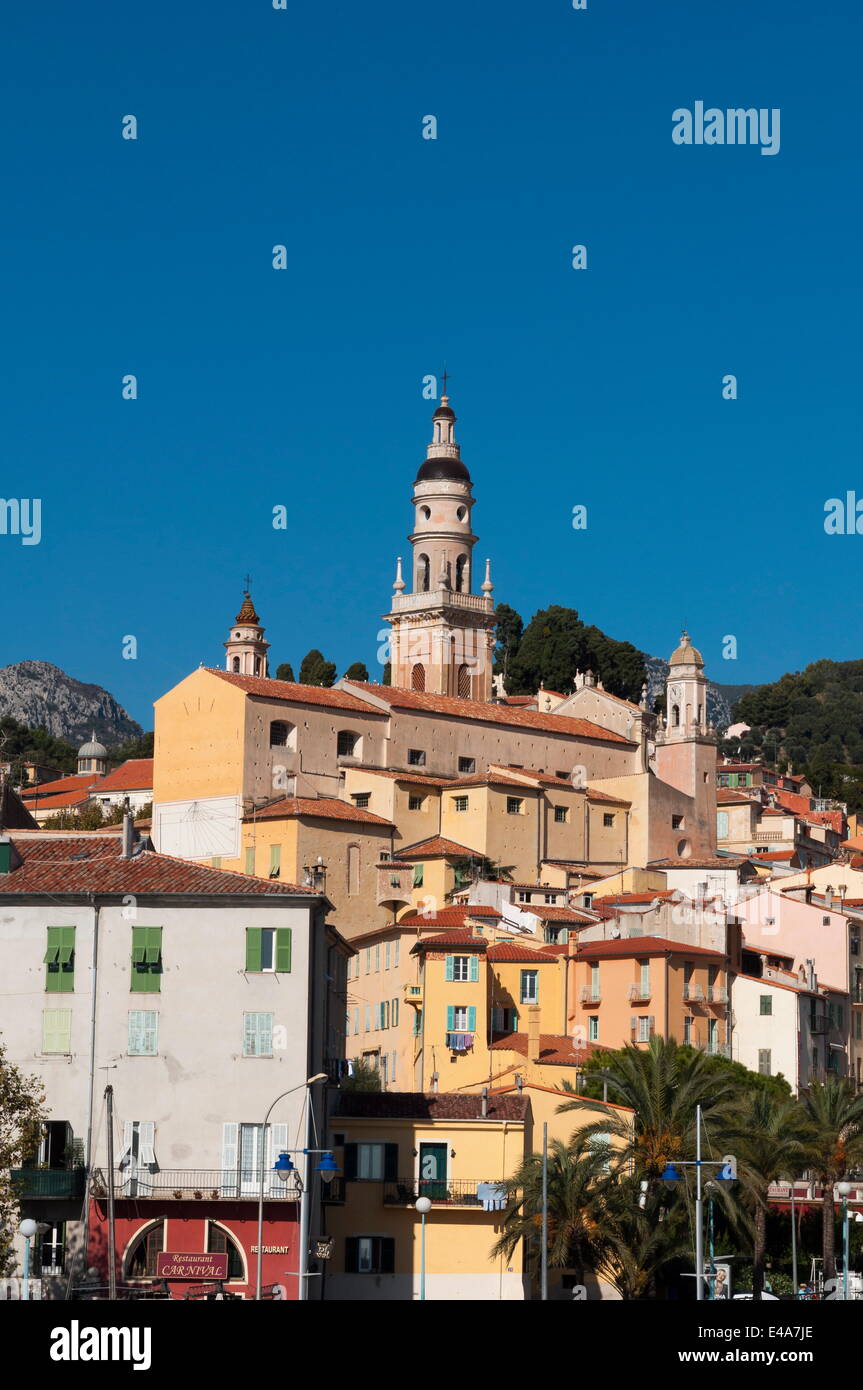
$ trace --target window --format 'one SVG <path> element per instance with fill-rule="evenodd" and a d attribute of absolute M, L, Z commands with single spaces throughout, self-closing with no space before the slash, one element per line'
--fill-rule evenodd
<path fill-rule="evenodd" d="M 384 950 L 384 968 L 388 971 L 391 967 L 391 944 L 389 941 L 385 943 Z"/>
<path fill-rule="evenodd" d="M 568 807 L 557 805 L 554 808 L 554 819 L 555 823 L 567 823 L 569 818 L 569 812 Z"/>
<path fill-rule="evenodd" d="M 248 928 L 246 932 L 246 948 L 245 971 L 249 973 L 272 972 L 289 973 L 291 969 L 292 932 L 290 928 Z"/>
<path fill-rule="evenodd" d="M 681 815 L 672 815 L 671 821 L 673 829 L 680 829 L 684 828 L 684 817 Z"/>
<path fill-rule="evenodd" d="M 344 1147 L 344 1173 L 346 1181 L 383 1181 L 396 1180 L 398 1165 L 398 1145 L 389 1143 L 347 1143 Z"/>
<path fill-rule="evenodd" d="M 162 972 L 162 927 L 133 927 L 132 932 L 131 992 L 159 992 Z"/>
<path fill-rule="evenodd" d="M 469 805 L 469 798 L 466 796 L 457 796 L 453 798 L 453 808 L 455 812 L 467 812 Z"/>
<path fill-rule="evenodd" d="M 428 592 L 430 583 L 430 564 L 429 557 L 424 554 L 420 554 L 417 559 L 416 591 L 421 592 Z"/>
<path fill-rule="evenodd" d="M 458 982 L 475 982 L 479 979 L 478 968 L 479 964 L 478 957 L 474 954 L 468 955 L 450 955 L 446 957 L 445 968 L 445 977 L 447 981 Z"/>
<path fill-rule="evenodd" d="M 364 1032 L 368 1032 L 371 1031 L 371 1005 L 365 1005 L 364 1022 Z"/>
<path fill-rule="evenodd" d="M 236 673 L 240 673 L 240 660 L 238 656 L 234 656 L 232 660 L 232 671 Z"/>
<path fill-rule="evenodd" d="M 337 732 L 337 756 L 354 756 L 358 740 L 358 735 L 350 731 L 345 730 Z"/>
<path fill-rule="evenodd" d="M 270 1013 L 244 1013 L 244 1024 L 243 1055 L 247 1057 L 271 1057 L 273 1053 L 273 1023 L 274 1015 Z"/>
<path fill-rule="evenodd" d="M 529 891 L 520 890 L 518 893 L 518 898 L 519 902 L 524 903 L 529 903 L 531 900 L 531 895 Z"/>
<path fill-rule="evenodd" d="M 380 944 L 376 944 L 374 950 L 374 969 L 376 973 L 380 973 L 381 959 L 381 949 Z"/>
<path fill-rule="evenodd" d="M 603 826 L 606 828 L 611 828 L 614 824 L 614 813 L 603 813 Z"/>
<path fill-rule="evenodd" d="M 281 845 L 275 844 L 270 846 L 269 865 L 269 879 L 275 879 L 280 877 L 281 867 Z"/>
<path fill-rule="evenodd" d="M 476 766 L 475 759 L 471 757 L 463 756 L 458 757 L 458 769 L 459 773 L 471 774 L 475 772 Z"/>
<path fill-rule="evenodd" d="M 356 808 L 361 809 L 369 808 L 370 802 L 370 793 L 358 793 L 352 794 L 351 798 Z"/>
<path fill-rule="evenodd" d="M 650 994 L 650 970 L 649 961 L 639 962 L 639 987 L 641 998 L 647 998 Z"/>
<path fill-rule="evenodd" d="M 411 766 L 425 766 L 426 762 L 426 754 L 424 750 L 416 749 L 408 749 L 408 764 Z"/>
<path fill-rule="evenodd" d="M 588 1033 L 589 1041 L 593 1042 L 597 1042 L 599 1037 L 599 1018 L 595 1015 L 591 1015 L 588 1021 Z"/>
<path fill-rule="evenodd" d="M 761 1075 L 771 1075 L 771 1049 L 758 1049 L 758 1070 Z"/>
<path fill-rule="evenodd" d="M 38 1235 L 36 1268 L 41 1276 L 60 1275 L 65 1272 L 65 1222 L 50 1220 L 45 1223 L 49 1229 Z"/>
<path fill-rule="evenodd" d="M 400 942 L 398 938 L 394 943 L 394 948 L 393 965 L 395 969 L 399 964 L 399 952 Z"/>
<path fill-rule="evenodd" d="M 506 1007 L 495 1007 L 492 1011 L 492 1028 L 493 1032 L 508 1033 L 517 1031 L 518 1025 L 518 1014 L 516 1008 Z"/>
<path fill-rule="evenodd" d="M 248 847 L 245 849 L 244 866 L 244 872 L 248 875 L 253 876 L 255 872 L 255 847 Z"/>
<path fill-rule="evenodd" d="M 652 1021 L 650 1017 L 646 1016 L 638 1016 L 638 1042 L 646 1042 L 650 1040 L 652 1029 L 651 1025 Z"/>
<path fill-rule="evenodd" d="M 347 1237 L 345 1241 L 345 1272 L 363 1274 L 393 1274 L 395 1266 L 395 1240 L 390 1237 L 364 1237 Z"/>
<path fill-rule="evenodd" d="M 412 667 L 411 676 L 411 689 L 420 693 L 425 691 L 425 668 L 423 664 L 417 663 Z"/>
<path fill-rule="evenodd" d="M 420 864 L 414 866 L 413 873 L 413 882 L 412 886 L 415 888 L 423 886 L 424 874 L 424 865 Z"/>
<path fill-rule="evenodd" d="M 360 847 L 356 844 L 348 845 L 347 864 L 347 888 L 349 896 L 357 896 L 360 890 Z"/>
<path fill-rule="evenodd" d="M 158 1049 L 158 1012 L 154 1010 L 133 1010 L 128 1012 L 128 1055 L 133 1056 L 156 1056 Z"/>
<path fill-rule="evenodd" d="M 691 1044 L 692 1040 L 692 1024 L 693 1020 L 691 1016 L 684 1017 L 684 1043 Z"/>
<path fill-rule="evenodd" d="M 513 814 L 520 815 L 522 812 L 523 802 L 522 798 L 509 796 L 507 799 L 507 807 L 506 805 L 507 814 Z"/>
<path fill-rule="evenodd" d="M 458 667 L 457 678 L 457 692 L 459 697 L 463 699 L 469 699 L 471 691 L 470 670 L 468 664 L 462 664 Z"/>
<path fill-rule="evenodd" d="M 822 917 L 822 925 L 829 926 L 831 918 L 826 915 Z"/>
<path fill-rule="evenodd" d="M 525 1004 L 536 1004 L 538 1000 L 538 970 L 530 969 L 520 971 L 520 1003 Z"/>
<path fill-rule="evenodd" d="M 466 554 L 461 554 L 456 559 L 455 582 L 455 591 L 460 592 L 466 588 L 465 581 L 466 568 L 468 558 Z"/>
<path fill-rule="evenodd" d="M 74 992 L 75 926 L 55 927 L 48 926 L 47 931 L 47 948 L 43 959 L 46 966 L 45 992 Z"/>
<path fill-rule="evenodd" d="M 598 963 L 591 963 L 590 996 L 592 1000 L 599 1000 L 601 995 L 600 986 L 600 968 Z"/>
<path fill-rule="evenodd" d="M 287 723 L 283 721 L 273 721 L 270 725 L 270 747 L 277 747 L 287 746 L 289 735 L 289 727 Z"/>
<path fill-rule="evenodd" d="M 224 1229 L 211 1220 L 208 1224 L 207 1253 L 228 1254 L 228 1268 L 227 1275 L 228 1279 L 244 1280 L 245 1276 L 245 1271 L 243 1259 L 236 1241 Z"/>
<path fill-rule="evenodd" d="M 760 1015 L 764 1016 L 768 1016 L 772 1015 L 772 1006 L 773 1000 L 771 995 L 760 995 Z"/>
<path fill-rule="evenodd" d="M 412 811 L 421 811 L 423 808 L 425 798 L 419 794 L 410 794 L 408 798 L 408 809 Z"/>
<path fill-rule="evenodd" d="M 127 1278 L 136 1279 L 154 1277 L 156 1273 L 157 1255 L 164 1251 L 164 1222 L 158 1222 L 138 1237 L 131 1249 L 127 1258 Z"/>
<path fill-rule="evenodd" d="M 729 819 L 728 812 L 724 811 L 717 811 L 717 838 L 721 840 L 728 838 L 729 828 Z"/>
<path fill-rule="evenodd" d="M 71 1025 L 72 1013 L 71 1009 L 48 1009 L 43 1011 L 42 1020 L 42 1052 L 48 1054 L 71 1055 Z"/>
<path fill-rule="evenodd" d="M 556 903 L 556 894 L 544 894 L 544 904 L 549 905 Z"/>
<path fill-rule="evenodd" d="M 475 1023 L 476 1011 L 474 1006 L 449 1006 L 447 1010 L 447 1034 L 473 1033 L 475 1029 Z"/>
<path fill-rule="evenodd" d="M 399 1001 L 397 997 L 392 1000 L 390 1013 L 391 1025 L 394 1029 L 398 1026 L 399 1010 Z M 394 1079 L 394 1070 L 391 1079 Z"/>

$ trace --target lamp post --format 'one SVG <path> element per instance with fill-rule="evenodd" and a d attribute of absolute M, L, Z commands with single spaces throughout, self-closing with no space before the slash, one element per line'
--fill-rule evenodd
<path fill-rule="evenodd" d="M 256 1301 L 260 1301 L 262 1296 L 262 1254 L 263 1232 L 263 1214 L 265 1171 L 263 1149 L 266 1139 L 266 1131 L 270 1116 L 276 1104 L 287 1096 L 328 1078 L 326 1073 L 319 1073 L 276 1097 L 267 1110 L 261 1129 L 260 1176 L 258 1200 L 256 1291 L 255 1296 Z M 299 1290 L 301 1300 L 304 1294 L 303 1281 L 305 1270 L 305 1261 L 301 1247 L 300 1254 L 300 1279 Z M 301 1194 L 301 1204 L 305 1197 L 305 1190 Z"/>
<path fill-rule="evenodd" d="M 425 1230 L 426 1216 L 430 1212 L 432 1204 L 430 1199 L 426 1197 L 420 1197 L 415 1204 L 415 1208 L 421 1217 L 421 1260 L 420 1283 L 420 1300 L 424 1301 L 426 1297 L 425 1272 Z"/>
<path fill-rule="evenodd" d="M 840 1181 L 837 1185 L 837 1190 L 842 1198 L 843 1246 L 843 1301 L 847 1301 L 848 1295 L 849 1235 L 849 1223 L 848 1198 L 851 1191 L 851 1184 L 847 1181 Z"/>
<path fill-rule="evenodd" d="M 737 1177 L 736 1160 L 733 1155 L 725 1155 L 721 1161 L 701 1159 L 701 1105 L 696 1107 L 696 1159 L 667 1164 L 661 1175 L 661 1181 L 672 1190 L 681 1177 L 680 1167 L 692 1166 L 696 1168 L 695 1233 L 696 1301 L 704 1301 L 703 1213 L 703 1205 L 701 1171 L 703 1167 L 718 1168 L 714 1181 L 718 1183 L 734 1181 Z"/>
<path fill-rule="evenodd" d="M 543 1129 L 542 1179 L 541 1249 L 541 1301 L 546 1301 L 548 1296 L 548 1155 L 547 1151 L 548 1131 L 548 1125 L 544 1122 Z"/>
<path fill-rule="evenodd" d="M 30 1278 L 31 1242 L 38 1230 L 37 1222 L 27 1217 L 19 1224 L 19 1233 L 25 1240 L 24 1250 L 22 1296 L 22 1300 L 30 1300 Z"/>

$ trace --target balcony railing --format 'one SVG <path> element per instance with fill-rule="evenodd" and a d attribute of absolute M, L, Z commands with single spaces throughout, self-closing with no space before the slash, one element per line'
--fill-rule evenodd
<path fill-rule="evenodd" d="M 57 1169 L 25 1168 L 12 1170 L 10 1175 L 17 1196 L 22 1200 L 57 1199 L 79 1201 L 83 1199 L 85 1183 L 85 1169 L 82 1167 L 70 1169 Z"/>
<path fill-rule="evenodd" d="M 651 997 L 651 991 L 650 984 L 640 984 L 634 983 L 629 986 L 628 997 L 630 1001 L 648 1001 Z"/>
<path fill-rule="evenodd" d="M 139 1169 L 133 1172 L 121 1170 L 115 1174 L 115 1195 L 117 1199 L 196 1200 L 258 1200 L 260 1188 L 260 1171 L 252 1169 L 212 1170 L 163 1170 L 153 1173 Z M 264 1173 L 264 1194 L 266 1200 L 297 1201 L 301 1193 L 296 1174 L 289 1174 L 289 1181 L 283 1183 L 269 1167 Z M 92 1175 L 91 1192 L 96 1197 L 107 1197 L 107 1182 L 103 1173 L 98 1170 Z"/>
<path fill-rule="evenodd" d="M 409 611 L 435 606 L 447 606 L 475 612 L 493 611 L 493 605 L 491 600 L 482 595 L 474 595 L 450 589 L 441 588 L 424 592 L 394 595 L 393 600 L 393 611 Z"/>
<path fill-rule="evenodd" d="M 404 991 L 405 1002 L 411 1004 L 421 1004 L 423 997 L 423 992 L 421 986 L 414 984 L 405 984 Z"/>
<path fill-rule="evenodd" d="M 506 1198 L 501 1185 L 501 1180 L 444 1179 L 419 1180 L 412 1178 L 405 1178 L 384 1184 L 383 1204 L 395 1206 L 414 1206 L 419 1197 L 427 1197 L 434 1206 L 449 1206 L 470 1207 L 483 1210 L 502 1210 L 506 1203 Z"/>
<path fill-rule="evenodd" d="M 710 986 L 708 989 L 708 1001 L 712 1003 L 727 1003 L 728 999 L 728 992 L 726 986 Z"/>
<path fill-rule="evenodd" d="M 683 989 L 683 998 L 688 1001 L 693 1002 L 704 1002 L 704 988 L 699 984 L 684 984 Z"/>
<path fill-rule="evenodd" d="M 598 1004 L 601 1000 L 601 989 L 589 986 L 582 986 L 580 993 L 580 999 L 581 1003 L 589 1005 Z"/>
<path fill-rule="evenodd" d="M 829 1032 L 831 1025 L 830 1018 L 827 1013 L 818 1013 L 810 1016 L 809 1021 L 810 1032 L 814 1034 L 823 1034 Z"/>

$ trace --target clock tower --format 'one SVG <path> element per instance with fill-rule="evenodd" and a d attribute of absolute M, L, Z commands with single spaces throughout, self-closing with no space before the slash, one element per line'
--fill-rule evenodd
<path fill-rule="evenodd" d="M 666 718 L 657 731 L 654 768 L 660 779 L 693 799 L 692 815 L 674 815 L 672 823 L 679 823 L 681 839 L 677 848 L 678 857 L 686 858 L 693 844 L 716 846 L 716 765 L 717 751 L 713 731 L 707 720 L 708 682 L 704 674 L 704 662 L 701 654 L 694 646 L 685 630 L 678 646 L 670 657 L 666 689 Z"/>

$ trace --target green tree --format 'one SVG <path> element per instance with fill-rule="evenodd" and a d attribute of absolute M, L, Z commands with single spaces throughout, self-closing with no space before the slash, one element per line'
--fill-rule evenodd
<path fill-rule="evenodd" d="M 77 750 L 65 740 L 56 738 L 43 728 L 30 728 L 8 716 L 0 718 L 0 750 L 3 762 L 8 761 L 20 767 L 23 762 L 30 761 L 50 767 L 67 774 L 75 771 L 77 767 Z"/>
<path fill-rule="evenodd" d="M 295 679 L 291 663 L 282 663 L 277 666 L 275 678 L 280 681 L 284 681 L 293 683 Z"/>
<path fill-rule="evenodd" d="M 511 660 L 507 686 L 509 693 L 535 693 L 541 685 L 565 693 L 571 690 L 576 670 L 592 670 L 609 692 L 634 701 L 639 700 L 646 673 L 642 654 L 630 644 L 609 638 L 596 627 L 585 627 L 576 610 L 554 605 L 535 614 L 525 630 L 515 655 Z"/>
<path fill-rule="evenodd" d="M 851 1082 L 844 1078 L 830 1077 L 824 1082 L 813 1081 L 801 1094 L 801 1101 L 808 1121 L 809 1133 L 806 1149 L 807 1164 L 815 1173 L 822 1186 L 822 1243 L 823 1271 L 825 1279 L 835 1277 L 835 1231 L 834 1188 L 863 1157 L 863 1093 L 856 1093 Z"/>
<path fill-rule="evenodd" d="M 345 679 L 362 682 L 369 682 L 369 672 L 364 662 L 354 662 L 345 673 Z"/>
<path fill-rule="evenodd" d="M 18 1066 L 8 1060 L 5 1046 L 0 1042 L 0 1276 L 9 1275 L 14 1268 L 13 1242 L 19 1221 L 19 1199 L 9 1172 L 33 1157 L 37 1148 L 41 1124 L 47 1119 L 44 1092 L 37 1076 L 25 1076 Z"/>
<path fill-rule="evenodd" d="M 109 751 L 109 760 L 112 766 L 117 766 L 130 759 L 146 759 L 154 757 L 154 732 L 148 732 L 139 737 L 126 740 Z"/>
<path fill-rule="evenodd" d="M 517 655 L 524 628 L 523 620 L 516 610 L 505 604 L 499 604 L 495 611 L 495 642 L 493 660 L 493 673 L 503 675 L 505 685 L 512 662 Z"/>
<path fill-rule="evenodd" d="M 392 672 L 391 662 L 386 662 L 383 669 L 381 684 L 385 686 L 391 686 L 392 682 L 391 678 Z"/>
<path fill-rule="evenodd" d="M 353 1063 L 353 1072 L 341 1081 L 340 1090 L 351 1092 L 381 1092 L 381 1081 L 380 1072 L 360 1058 L 354 1058 Z"/>
<path fill-rule="evenodd" d="M 614 1285 L 623 1300 L 639 1300 L 655 1296 L 657 1278 L 666 1264 L 673 1259 L 691 1254 L 691 1240 L 683 1193 L 667 1194 L 655 1184 L 644 1191 L 639 1178 L 618 1168 L 604 1183 L 598 1197 L 601 1203 L 599 1229 L 595 1244 L 595 1271 Z"/>
<path fill-rule="evenodd" d="M 303 659 L 300 670 L 299 679 L 300 684 L 325 687 L 330 687 L 335 683 L 337 669 L 335 663 L 326 661 L 319 649 L 311 649 Z"/>

